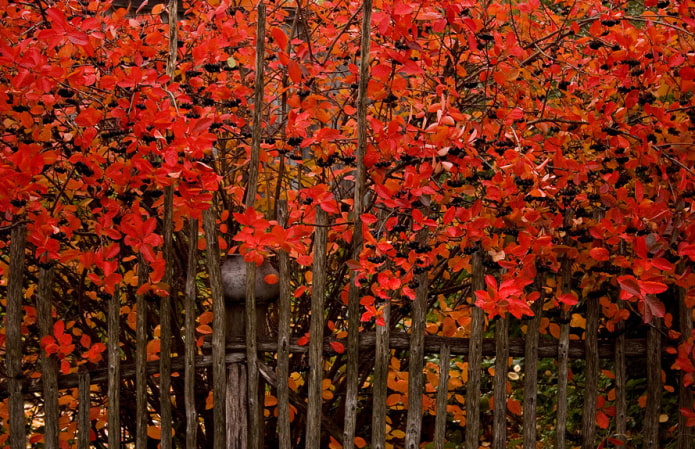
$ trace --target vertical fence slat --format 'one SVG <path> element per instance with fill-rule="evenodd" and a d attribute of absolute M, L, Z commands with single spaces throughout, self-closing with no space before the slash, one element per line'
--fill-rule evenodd
<path fill-rule="evenodd" d="M 507 426 L 506 413 L 507 409 L 506 398 L 506 390 L 509 350 L 509 316 L 506 314 L 496 321 L 495 328 L 495 340 L 496 344 L 495 363 L 495 374 L 493 382 L 494 405 L 493 418 L 493 449 L 506 449 L 506 430 Z"/>
<path fill-rule="evenodd" d="M 383 318 L 386 324 L 382 326 L 377 325 L 376 332 L 375 357 L 375 363 L 373 379 L 373 387 L 372 424 L 371 447 L 374 449 L 385 449 L 386 408 L 388 367 L 390 355 L 390 328 L 389 324 L 390 318 L 390 302 L 387 301 L 383 307 Z"/>
<path fill-rule="evenodd" d="M 598 362 L 598 339 L 599 317 L 600 308 L 598 295 L 593 294 L 588 296 L 586 303 L 585 360 L 586 361 L 585 370 L 584 404 L 582 414 L 582 447 L 585 449 L 594 449 L 596 436 L 596 414 L 597 408 L 599 363 Z"/>
<path fill-rule="evenodd" d="M 6 342 L 6 356 L 9 396 L 9 420 L 10 434 L 9 439 L 11 449 L 25 449 L 26 445 L 24 405 L 22 390 L 23 375 L 22 370 L 22 338 L 21 334 L 23 286 L 26 238 L 26 225 L 22 223 L 14 226 L 11 233 L 9 270 L 7 283 Z"/>
<path fill-rule="evenodd" d="M 314 241 L 312 271 L 312 287 L 310 328 L 309 359 L 310 369 L 309 373 L 306 433 L 306 449 L 321 449 L 322 392 L 323 366 L 324 307 L 327 275 L 326 269 L 328 222 L 327 214 L 320 207 L 316 207 L 316 227 L 314 235 Z"/>
<path fill-rule="evenodd" d="M 279 266 L 278 333 L 277 374 L 278 422 L 278 431 L 279 449 L 291 449 L 289 396 L 289 387 L 288 383 L 289 373 L 290 322 L 290 290 L 289 267 L 289 256 L 286 251 L 282 250 L 278 252 Z M 287 200 L 279 200 L 277 209 L 278 213 L 278 224 L 283 228 L 287 226 L 288 221 Z"/>
<path fill-rule="evenodd" d="M 160 307 L 160 388 L 160 412 L 161 432 L 160 449 L 172 449 L 172 407 L 170 389 L 171 391 L 171 347 L 172 343 L 171 316 L 171 301 L 173 274 L 173 186 L 169 185 L 164 188 L 163 225 L 163 254 L 166 265 L 165 270 L 164 281 L 168 287 L 168 295 L 161 298 Z M 168 14 L 169 37 L 168 42 L 168 59 L 166 69 L 167 74 L 173 81 L 177 64 L 178 44 L 178 0 L 169 0 L 167 8 Z"/>
<path fill-rule="evenodd" d="M 259 400 L 259 374 L 257 362 L 257 339 L 255 285 L 256 273 L 256 264 L 251 262 L 246 265 L 246 295 L 245 308 L 247 370 L 247 392 L 249 427 L 249 438 L 248 442 L 251 449 L 260 449 L 262 445 L 262 405 Z M 260 148 L 262 133 L 262 127 L 264 88 L 265 34 L 266 11 L 264 1 L 259 1 L 257 8 L 257 22 L 255 48 L 256 52 L 254 88 L 254 104 L 252 128 L 252 137 L 246 194 L 246 205 L 248 209 L 254 207 L 258 181 L 258 168 L 260 157 Z"/>
<path fill-rule="evenodd" d="M 692 307 L 687 307 L 686 302 L 686 289 L 681 287 L 678 290 L 679 316 L 679 329 L 681 333 L 681 339 L 687 339 L 692 335 L 693 327 L 693 311 Z M 695 448 L 695 427 L 688 427 L 686 424 L 688 418 L 679 412 L 678 423 L 677 449 L 691 449 Z M 693 394 L 690 388 L 684 385 L 684 371 L 679 371 L 678 393 L 679 409 L 690 409 L 693 405 Z M 683 269 L 678 271 L 682 273 Z"/>
<path fill-rule="evenodd" d="M 482 344 L 484 328 L 484 314 L 482 309 L 473 305 L 475 301 L 474 295 L 471 300 L 471 327 L 469 344 L 468 367 L 468 381 L 465 400 L 466 406 L 466 449 L 478 449 L 480 436 L 480 403 L 482 356 Z M 472 257 L 472 267 L 471 292 L 485 289 L 484 276 L 484 270 L 482 262 L 482 250 L 477 250 Z"/>
<path fill-rule="evenodd" d="M 108 445 L 109 449 L 120 448 L 121 433 L 120 412 L 120 393 L 121 357 L 119 344 L 120 338 L 120 292 L 116 291 L 111 297 L 109 301 L 108 312 L 107 348 L 108 354 L 108 384 L 107 388 L 108 404 Z"/>
<path fill-rule="evenodd" d="M 560 329 L 559 333 L 557 367 L 558 365 L 557 396 L 557 407 L 556 440 L 555 445 L 557 449 L 566 449 L 566 437 L 568 413 L 568 380 L 570 315 L 569 310 L 566 305 L 561 305 L 559 324 Z M 566 253 L 562 258 L 559 275 L 560 279 L 560 294 L 571 293 L 572 260 Z M 567 209 L 564 216 L 563 225 L 570 226 L 572 219 L 572 213 L 571 209 Z M 565 236 L 565 244 L 569 246 L 571 242 L 570 236 Z"/>
<path fill-rule="evenodd" d="M 536 280 L 535 288 L 542 294 L 531 307 L 535 316 L 527 321 L 527 326 L 524 357 L 524 388 L 522 424 L 523 432 L 523 449 L 536 449 L 537 443 L 536 429 L 538 382 L 538 349 L 541 318 L 542 317 L 544 298 L 543 291 L 545 283 L 545 276 L 539 273 Z"/>
<path fill-rule="evenodd" d="M 213 449 L 226 449 L 226 403 L 225 399 L 227 387 L 225 356 L 226 316 L 220 266 L 220 252 L 216 222 L 216 213 L 213 201 L 209 209 L 203 211 L 203 225 L 206 236 L 207 249 L 206 254 L 206 259 L 213 304 L 212 358 L 213 394 L 214 401 L 213 408 Z"/>
<path fill-rule="evenodd" d="M 90 396 L 90 374 L 85 368 L 79 371 L 78 383 L 79 381 L 78 390 L 78 449 L 89 449 L 90 443 L 90 429 L 91 425 L 90 416 L 91 401 Z"/>
<path fill-rule="evenodd" d="M 444 343 L 441 347 L 440 354 L 439 377 L 439 381 L 437 389 L 436 408 L 435 433 L 434 444 L 436 449 L 444 449 L 444 445 L 446 441 L 447 404 L 448 400 L 449 369 L 450 357 L 450 344 Z"/>
<path fill-rule="evenodd" d="M 429 281 L 428 270 L 423 270 L 424 272 L 417 276 L 418 286 L 416 292 L 416 297 L 412 309 L 412 318 L 410 338 L 409 372 L 408 385 L 408 408 L 405 444 L 406 449 L 415 449 L 419 447 L 422 422 L 422 397 L 424 390 L 423 368 L 424 364 L 424 339 L 429 288 Z M 419 246 L 425 246 L 428 236 L 428 231 L 426 227 L 418 234 L 418 242 Z"/>
<path fill-rule="evenodd" d="M 662 386 L 661 371 L 661 319 L 654 317 L 652 323 L 647 332 L 647 396 L 643 429 L 643 445 L 644 449 L 657 449 L 659 446 L 659 417 L 661 409 Z"/>
<path fill-rule="evenodd" d="M 196 307 L 195 301 L 196 297 L 197 253 L 198 239 L 198 220 L 192 217 L 189 222 L 189 233 L 190 237 L 187 257 L 184 307 L 185 311 L 184 336 L 184 352 L 185 363 L 184 374 L 184 403 L 186 419 L 186 449 L 197 449 L 197 417 L 195 405 L 195 375 L 196 337 L 195 333 Z"/>
<path fill-rule="evenodd" d="M 352 252 L 353 259 L 357 259 L 362 249 L 362 225 L 361 216 L 364 210 L 364 203 L 366 175 L 366 169 L 364 163 L 364 157 L 366 150 L 368 129 L 367 124 L 367 90 L 369 78 L 369 56 L 372 4 L 372 0 L 364 0 L 362 8 L 363 14 L 361 27 L 360 54 L 360 66 L 357 105 L 357 146 L 355 150 L 356 163 L 353 200 L 353 210 L 355 226 L 353 231 Z M 344 424 L 343 445 L 344 449 L 353 449 L 356 427 L 359 380 L 359 356 L 360 292 L 354 270 L 350 277 L 350 284 L 348 294 L 348 327 L 345 412 Z"/>
<path fill-rule="evenodd" d="M 57 362 L 55 357 L 47 354 L 41 349 L 41 361 L 45 422 L 44 447 L 48 449 L 58 449 L 58 418 L 59 414 L 58 401 L 58 381 Z M 53 334 L 52 295 L 54 269 L 52 265 L 48 267 L 40 267 L 37 300 L 37 311 L 40 335 L 44 336 Z"/>
<path fill-rule="evenodd" d="M 135 385 L 136 405 L 135 428 L 135 449 L 145 449 L 147 444 L 147 376 L 146 372 L 147 324 L 147 305 L 144 294 L 136 294 L 136 338 L 135 361 Z M 144 258 L 141 253 L 138 258 L 138 289 L 147 282 L 148 270 Z"/>
<path fill-rule="evenodd" d="M 172 335 L 171 321 L 172 319 L 171 302 L 173 274 L 173 186 L 166 186 L 164 190 L 164 208 L 163 231 L 164 238 L 163 253 L 166 264 L 164 277 L 164 281 L 168 288 L 168 294 L 160 298 L 160 308 L 159 312 L 160 324 L 160 357 L 159 370 L 160 377 L 159 381 L 161 436 L 160 449 L 172 449 L 172 407 L 170 389 L 171 391 L 171 357 Z M 170 25 L 172 18 L 176 19 L 176 15 L 170 16 Z M 176 0 L 172 0 L 175 5 Z"/>

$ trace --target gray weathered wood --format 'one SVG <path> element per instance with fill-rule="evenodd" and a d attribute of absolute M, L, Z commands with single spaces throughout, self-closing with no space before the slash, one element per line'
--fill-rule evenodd
<path fill-rule="evenodd" d="M 171 363 L 172 341 L 172 318 L 171 301 L 173 277 L 173 186 L 166 186 L 164 190 L 164 196 L 163 241 L 163 253 L 166 264 L 163 280 L 168 290 L 167 295 L 161 297 L 159 313 L 160 325 L 160 352 L 159 383 L 161 436 L 160 443 L 160 449 L 172 449 L 172 433 L 173 425 L 171 395 Z M 175 0 L 174 1 L 170 3 L 177 4 Z"/>
<path fill-rule="evenodd" d="M 218 242 L 218 232 L 216 222 L 217 216 L 213 202 L 209 209 L 203 211 L 203 227 L 205 232 L 207 245 L 206 259 L 212 296 L 213 310 L 212 354 L 213 364 L 213 427 L 212 431 L 213 439 L 213 449 L 226 449 L 226 415 L 225 410 L 226 404 L 225 400 L 227 379 L 225 360 L 225 354 L 226 316 L 220 267 L 220 250 Z"/>
<path fill-rule="evenodd" d="M 409 374 L 408 383 L 408 409 L 405 440 L 405 448 L 410 449 L 415 449 L 419 447 L 422 423 L 422 396 L 424 392 L 424 380 L 423 376 L 424 360 L 424 339 L 429 290 L 429 282 L 428 271 L 426 270 L 417 276 L 418 286 L 416 290 L 416 297 L 412 306 L 412 320 L 410 334 Z M 418 234 L 418 245 L 423 246 L 427 243 L 428 231 L 426 227 Z"/>
<path fill-rule="evenodd" d="M 86 370 L 79 370 L 78 405 L 78 449 L 89 449 L 90 445 L 90 429 L 91 425 L 90 416 L 91 401 L 90 396 L 90 373 Z"/>
<path fill-rule="evenodd" d="M 289 387 L 288 383 L 289 375 L 290 331 L 290 313 L 291 301 L 289 263 L 289 255 L 286 251 L 282 250 L 278 252 L 279 270 L 278 326 L 277 370 L 278 430 L 279 449 L 291 449 L 289 396 Z M 285 228 L 288 223 L 287 200 L 279 200 L 277 206 L 279 226 Z"/>
<path fill-rule="evenodd" d="M 163 236 L 163 253 L 166 264 L 164 277 L 164 281 L 168 290 L 168 294 L 160 299 L 160 309 L 159 313 L 160 323 L 160 414 L 161 430 L 160 449 L 172 449 L 172 429 L 173 425 L 171 395 L 171 355 L 172 337 L 171 318 L 172 314 L 171 303 L 173 276 L 173 188 L 170 184 L 164 188 L 164 197 L 162 230 Z M 169 34 L 168 45 L 168 56 L 166 72 L 170 79 L 174 80 L 177 63 L 178 45 L 178 14 L 179 0 L 168 0 L 168 15 Z M 175 102 L 173 107 L 177 109 Z"/>
<path fill-rule="evenodd" d="M 435 434 L 434 441 L 435 449 L 443 449 L 446 442 L 446 433 L 447 413 L 449 373 L 450 353 L 450 346 L 443 343 L 440 354 L 439 377 L 437 390 L 436 407 Z"/>
<path fill-rule="evenodd" d="M 466 406 L 466 449 L 478 449 L 480 436 L 480 402 L 482 357 L 483 353 L 482 349 L 484 326 L 484 315 L 483 310 L 473 305 L 476 297 L 471 296 L 471 325 L 468 356 L 468 381 L 465 400 Z M 484 268 L 482 262 L 483 253 L 479 250 L 473 254 L 471 265 L 471 292 L 485 289 L 484 276 Z"/>
<path fill-rule="evenodd" d="M 643 427 L 643 449 L 655 449 L 659 448 L 659 416 L 661 412 L 661 402 L 663 385 L 661 375 L 661 318 L 654 317 L 647 331 L 647 396 Z"/>
<path fill-rule="evenodd" d="M 189 240 L 185 286 L 184 311 L 184 339 L 185 345 L 184 360 L 184 403 L 186 419 L 186 449 L 197 449 L 197 431 L 198 427 L 195 403 L 196 339 L 195 328 L 197 312 L 196 305 L 196 280 L 197 274 L 198 220 L 192 217 L 189 221 Z"/>
<path fill-rule="evenodd" d="M 26 226 L 23 222 L 14 226 L 11 231 L 9 271 L 7 281 L 6 338 L 6 362 L 8 379 L 9 399 L 9 441 L 11 449 L 26 449 L 24 401 L 22 393 L 22 350 L 23 346 L 21 331 L 23 316 L 22 307 L 26 238 Z"/>
<path fill-rule="evenodd" d="M 570 342 L 569 337 L 570 325 L 570 316 L 569 307 L 565 305 L 561 305 L 560 320 L 560 331 L 558 345 L 557 363 L 558 369 L 557 394 L 557 409 L 556 438 L 555 445 L 557 449 L 566 449 L 566 436 L 568 413 L 568 380 L 569 354 Z M 571 293 L 572 261 L 566 254 L 561 261 L 561 266 L 559 274 L 560 280 L 560 294 Z M 572 213 L 569 208 L 564 215 L 563 226 L 571 226 Z M 569 246 L 572 243 L 570 237 L 566 235 L 564 243 Z"/>
<path fill-rule="evenodd" d="M 135 422 L 135 449 L 146 449 L 147 441 L 148 412 L 147 409 L 147 384 L 146 361 L 148 339 L 147 334 L 147 305 L 144 294 L 136 294 L 136 335 L 135 358 L 135 391 L 136 399 Z M 138 255 L 138 288 L 148 282 L 149 273 L 147 265 L 142 254 Z"/>
<path fill-rule="evenodd" d="M 108 321 L 107 338 L 108 366 L 107 377 L 108 383 L 107 387 L 108 405 L 108 448 L 120 448 L 121 436 L 120 411 L 121 358 L 121 351 L 119 346 L 120 338 L 120 309 L 121 305 L 120 296 L 118 289 L 110 298 L 108 306 Z"/>
<path fill-rule="evenodd" d="M 495 374 L 493 382 L 493 395 L 494 399 L 493 422 L 493 449 L 506 449 L 506 434 L 507 422 L 506 418 L 507 404 L 507 398 L 506 389 L 509 353 L 509 317 L 506 313 L 496 321 L 495 326 L 496 353 L 495 360 Z"/>
<path fill-rule="evenodd" d="M 45 449 L 57 449 L 59 432 L 58 425 L 59 410 L 58 405 L 58 377 L 57 362 L 55 356 L 49 355 L 42 349 L 41 354 L 41 367 L 43 383 L 43 393 L 45 420 L 44 445 Z M 37 316 L 40 334 L 44 336 L 53 334 L 54 321 L 52 315 L 52 297 L 54 268 L 52 264 L 50 267 L 39 267 L 39 282 L 37 296 Z"/>
<path fill-rule="evenodd" d="M 247 392 L 249 427 L 248 440 L 249 449 L 261 449 L 262 445 L 263 424 L 262 407 L 259 396 L 259 376 L 257 362 L 257 326 L 255 278 L 256 266 L 254 262 L 248 262 L 246 270 L 246 287 L 245 316 L 247 352 Z M 256 59 L 255 64 L 254 101 L 251 150 L 246 191 L 246 208 L 254 208 L 257 190 L 263 115 L 265 42 L 266 16 L 265 2 L 260 1 L 257 7 L 257 20 L 255 49 Z"/>
<path fill-rule="evenodd" d="M 586 301 L 586 324 L 585 339 L 586 353 L 585 362 L 586 360 L 585 371 L 584 406 L 582 416 L 582 447 L 585 449 L 594 449 L 596 436 L 596 418 L 598 390 L 598 377 L 599 373 L 598 356 L 598 334 L 600 305 L 597 295 L 590 295 Z"/>
<path fill-rule="evenodd" d="M 308 394 L 306 430 L 306 449 L 321 449 L 322 386 L 323 374 L 323 359 L 324 309 L 327 275 L 326 263 L 327 251 L 328 218 L 326 212 L 317 205 L 316 210 L 316 228 L 314 232 L 313 258 L 312 269 L 312 287 L 310 329 Z"/>
<path fill-rule="evenodd" d="M 371 446 L 374 449 L 384 449 L 386 444 L 386 411 L 387 413 L 386 401 L 388 393 L 387 384 L 387 380 L 390 357 L 389 337 L 390 333 L 390 302 L 387 301 L 382 305 L 384 325 L 377 325 L 375 340 L 375 363 L 373 379 L 372 418 L 371 423 L 372 427 Z"/>
<path fill-rule="evenodd" d="M 523 440 L 523 449 L 536 449 L 537 445 L 536 426 L 536 415 L 538 388 L 538 350 L 540 325 L 542 316 L 544 299 L 543 291 L 545 284 L 545 276 L 540 273 L 536 276 L 535 286 L 535 290 L 541 292 L 541 295 L 532 306 L 533 318 L 527 321 L 527 326 L 524 356 L 524 388 L 522 424 Z"/>
<path fill-rule="evenodd" d="M 363 242 L 361 217 L 365 209 L 364 202 L 366 178 L 366 170 L 364 162 L 364 158 L 366 151 L 368 132 L 367 119 L 367 89 L 369 78 L 369 57 L 372 5 L 372 0 L 364 0 L 362 7 L 363 14 L 361 28 L 360 49 L 360 66 L 357 103 L 357 146 L 355 150 L 356 163 L 353 199 L 353 219 L 355 223 L 352 240 L 352 258 L 356 260 L 362 249 Z M 356 429 L 359 373 L 359 360 L 360 294 L 360 289 L 357 283 L 356 273 L 352 270 L 350 278 L 350 284 L 348 294 L 348 329 L 345 408 L 343 443 L 345 449 L 353 449 Z"/>

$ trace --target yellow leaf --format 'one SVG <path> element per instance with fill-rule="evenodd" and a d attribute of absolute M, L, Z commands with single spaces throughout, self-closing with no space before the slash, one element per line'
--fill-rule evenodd
<path fill-rule="evenodd" d="M 398 429 L 391 431 L 391 435 L 392 437 L 401 439 L 405 438 L 405 432 L 399 429 Z"/>

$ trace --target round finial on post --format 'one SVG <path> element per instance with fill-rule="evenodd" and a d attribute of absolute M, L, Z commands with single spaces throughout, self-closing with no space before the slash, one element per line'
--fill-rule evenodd
<path fill-rule="evenodd" d="M 221 266 L 222 281 L 227 314 L 227 338 L 244 336 L 244 305 L 246 297 L 246 263 L 242 255 L 231 255 L 224 260 Z M 255 295 L 256 299 L 257 323 L 264 323 L 269 304 L 276 301 L 279 295 L 279 286 L 278 282 L 271 284 L 266 281 L 266 276 L 271 275 L 278 276 L 278 272 L 266 259 L 256 270 Z M 265 326 L 258 326 L 261 333 L 265 330 Z"/>

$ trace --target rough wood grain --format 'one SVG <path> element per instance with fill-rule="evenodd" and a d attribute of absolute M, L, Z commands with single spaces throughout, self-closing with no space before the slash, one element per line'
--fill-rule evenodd
<path fill-rule="evenodd" d="M 291 301 L 289 263 L 289 254 L 285 251 L 278 252 L 279 269 L 278 327 L 277 369 L 278 431 L 279 449 L 291 449 L 289 394 L 289 387 L 288 383 L 289 375 L 290 331 L 290 313 Z M 287 226 L 288 220 L 287 200 L 280 200 L 277 207 L 278 215 L 278 224 L 283 228 Z"/>
<path fill-rule="evenodd" d="M 328 218 L 326 212 L 316 206 L 316 228 L 314 232 L 313 258 L 312 269 L 312 287 L 310 329 L 308 394 L 305 449 L 321 449 L 322 386 L 323 374 L 323 345 L 325 297 L 327 276 L 326 263 L 327 252 Z"/>
<path fill-rule="evenodd" d="M 371 423 L 372 427 L 371 442 L 372 449 L 384 449 L 386 444 L 386 400 L 388 393 L 387 385 L 388 367 L 390 356 L 389 340 L 390 328 L 388 324 L 390 320 L 390 304 L 387 300 L 383 306 L 383 319 L 387 325 L 377 325 L 375 337 L 375 362 L 373 378 L 372 417 Z"/>
<path fill-rule="evenodd" d="M 195 404 L 196 348 L 195 342 L 196 338 L 195 330 L 197 313 L 196 304 L 196 285 L 198 253 L 197 249 L 198 241 L 198 220 L 192 217 L 189 221 L 189 241 L 187 258 L 184 306 L 184 339 L 185 343 L 184 362 L 184 403 L 186 419 L 186 449 L 197 449 L 197 435 L 198 425 Z"/>
<path fill-rule="evenodd" d="M 495 360 L 495 374 L 493 382 L 494 407 L 493 414 L 493 449 L 505 449 L 507 444 L 506 437 L 507 422 L 506 418 L 507 406 L 507 398 L 506 389 L 508 365 L 509 353 L 509 316 L 506 314 L 495 322 L 496 355 Z"/>
<path fill-rule="evenodd" d="M 355 223 L 352 240 L 352 258 L 356 259 L 361 251 L 363 242 L 361 217 L 365 209 L 364 201 L 366 178 L 366 170 L 364 162 L 364 158 L 366 151 L 368 132 L 367 119 L 367 89 L 369 78 L 369 57 L 372 4 L 372 0 L 364 0 L 362 7 L 362 15 L 360 46 L 360 65 L 357 102 L 357 146 L 355 150 L 356 163 L 353 199 L 353 219 Z M 356 428 L 358 395 L 359 369 L 360 289 L 357 283 L 356 275 L 353 270 L 350 277 L 350 284 L 348 294 L 348 329 L 346 379 L 345 411 L 343 440 L 345 449 L 353 449 Z"/>
<path fill-rule="evenodd" d="M 661 410 L 661 402 L 663 387 L 661 375 L 661 319 L 654 317 L 650 326 L 647 331 L 647 398 L 646 402 L 650 406 L 645 408 L 645 413 L 643 427 L 643 449 L 655 449 L 659 448 L 659 417 Z"/>
<path fill-rule="evenodd" d="M 213 396 L 214 400 L 213 411 L 213 449 L 226 449 L 226 424 L 225 399 L 227 378 L 226 374 L 225 357 L 226 313 L 223 298 L 223 291 L 220 267 L 220 251 L 218 241 L 218 232 L 216 222 L 216 209 L 213 202 L 209 209 L 203 211 L 203 226 L 205 233 L 207 245 L 206 260 L 212 296 L 213 322 L 212 344 L 213 374 Z"/>
<path fill-rule="evenodd" d="M 22 391 L 23 374 L 22 369 L 22 352 L 23 345 L 21 331 L 23 317 L 22 307 L 26 238 L 26 225 L 22 223 L 13 227 L 11 232 L 10 251 L 10 259 L 8 272 L 7 285 L 6 335 L 6 363 L 8 379 L 9 401 L 9 441 L 11 449 L 26 449 L 24 402 Z"/>
<path fill-rule="evenodd" d="M 59 414 L 58 401 L 58 374 L 56 356 L 48 355 L 42 348 L 41 353 L 41 367 L 43 383 L 43 395 L 45 420 L 44 443 L 46 449 L 57 449 L 59 432 L 58 423 Z M 40 334 L 44 336 L 53 334 L 54 321 L 52 315 L 52 299 L 54 268 L 51 264 L 50 267 L 41 266 L 39 270 L 39 281 L 37 299 L 37 316 Z"/>
<path fill-rule="evenodd" d="M 537 445 L 536 426 L 536 415 L 538 388 L 538 356 L 539 332 L 543 309 L 544 298 L 543 293 L 532 306 L 532 310 L 534 314 L 533 318 L 527 321 L 527 326 L 524 356 L 524 387 L 522 424 L 523 444 L 523 449 L 536 449 Z M 545 275 L 538 274 L 535 284 L 536 291 L 542 292 L 545 285 Z"/>
<path fill-rule="evenodd" d="M 582 415 L 582 447 L 585 449 L 594 449 L 596 436 L 596 414 L 597 408 L 599 364 L 598 349 L 598 330 L 599 324 L 600 306 L 597 295 L 590 295 L 586 301 L 586 327 L 585 336 L 586 354 L 585 359 L 586 363 L 584 372 L 585 376 L 584 401 L 584 407 Z"/>
<path fill-rule="evenodd" d="M 108 448 L 114 448 L 120 447 L 121 434 L 120 415 L 120 397 L 121 375 L 121 354 L 119 345 L 120 337 L 120 292 L 116 291 L 110 298 L 108 308 L 107 345 L 108 357 L 107 361 L 108 365 L 103 381 L 107 381 L 108 411 Z M 92 381 L 97 381 L 93 377 Z"/>
<path fill-rule="evenodd" d="M 78 375 L 79 376 L 78 399 L 78 431 L 77 435 L 78 439 L 78 449 L 89 449 L 90 445 L 90 430 L 91 426 L 90 415 L 91 402 L 90 393 L 90 377 L 89 372 L 85 370 L 81 370 Z"/>
<path fill-rule="evenodd" d="M 168 287 L 168 294 L 160 298 L 159 316 L 160 320 L 160 365 L 159 388 L 161 432 L 160 449 L 172 449 L 172 430 L 173 426 L 171 392 L 172 315 L 171 302 L 173 276 L 173 189 L 170 185 L 164 188 L 164 216 L 162 225 L 164 238 L 163 252 L 166 263 L 165 272 L 163 280 Z"/>
<path fill-rule="evenodd" d="M 476 300 L 471 296 L 471 327 L 468 354 L 468 381 L 465 400 L 466 406 L 466 424 L 465 445 L 466 449 L 478 449 L 480 436 L 480 399 L 481 383 L 480 378 L 481 374 L 483 349 L 484 315 L 483 310 L 473 305 Z M 471 280 L 471 292 L 485 289 L 484 276 L 484 268 L 482 262 L 483 253 L 479 249 L 472 257 Z"/>
<path fill-rule="evenodd" d="M 435 449 L 443 449 L 446 442 L 446 434 L 447 412 L 449 375 L 450 353 L 450 346 L 447 344 L 443 344 L 440 353 L 439 378 L 437 390 L 436 407 L 435 434 L 434 441 Z"/>
<path fill-rule="evenodd" d="M 429 274 L 427 270 L 417 276 L 418 286 L 416 290 L 416 297 L 412 306 L 412 320 L 410 332 L 409 376 L 408 381 L 408 409 L 405 440 L 405 448 L 410 449 L 417 449 L 420 443 L 422 422 L 422 397 L 424 390 L 424 378 L 423 374 L 424 362 L 424 342 L 426 318 L 429 294 Z M 424 228 L 418 234 L 418 245 L 425 245 L 429 235 L 428 229 Z"/>
<path fill-rule="evenodd" d="M 259 376 L 257 362 L 258 355 L 257 350 L 256 292 L 255 284 L 256 274 L 256 263 L 248 262 L 246 269 L 246 288 L 245 315 L 247 354 L 247 391 L 248 413 L 248 443 L 250 449 L 261 449 L 263 423 L 262 418 L 262 405 L 259 399 Z M 255 49 L 254 105 L 252 127 L 252 136 L 247 185 L 246 190 L 246 208 L 254 208 L 257 190 L 263 115 L 265 42 L 266 11 L 264 2 L 259 2 L 257 8 L 257 19 Z"/>

